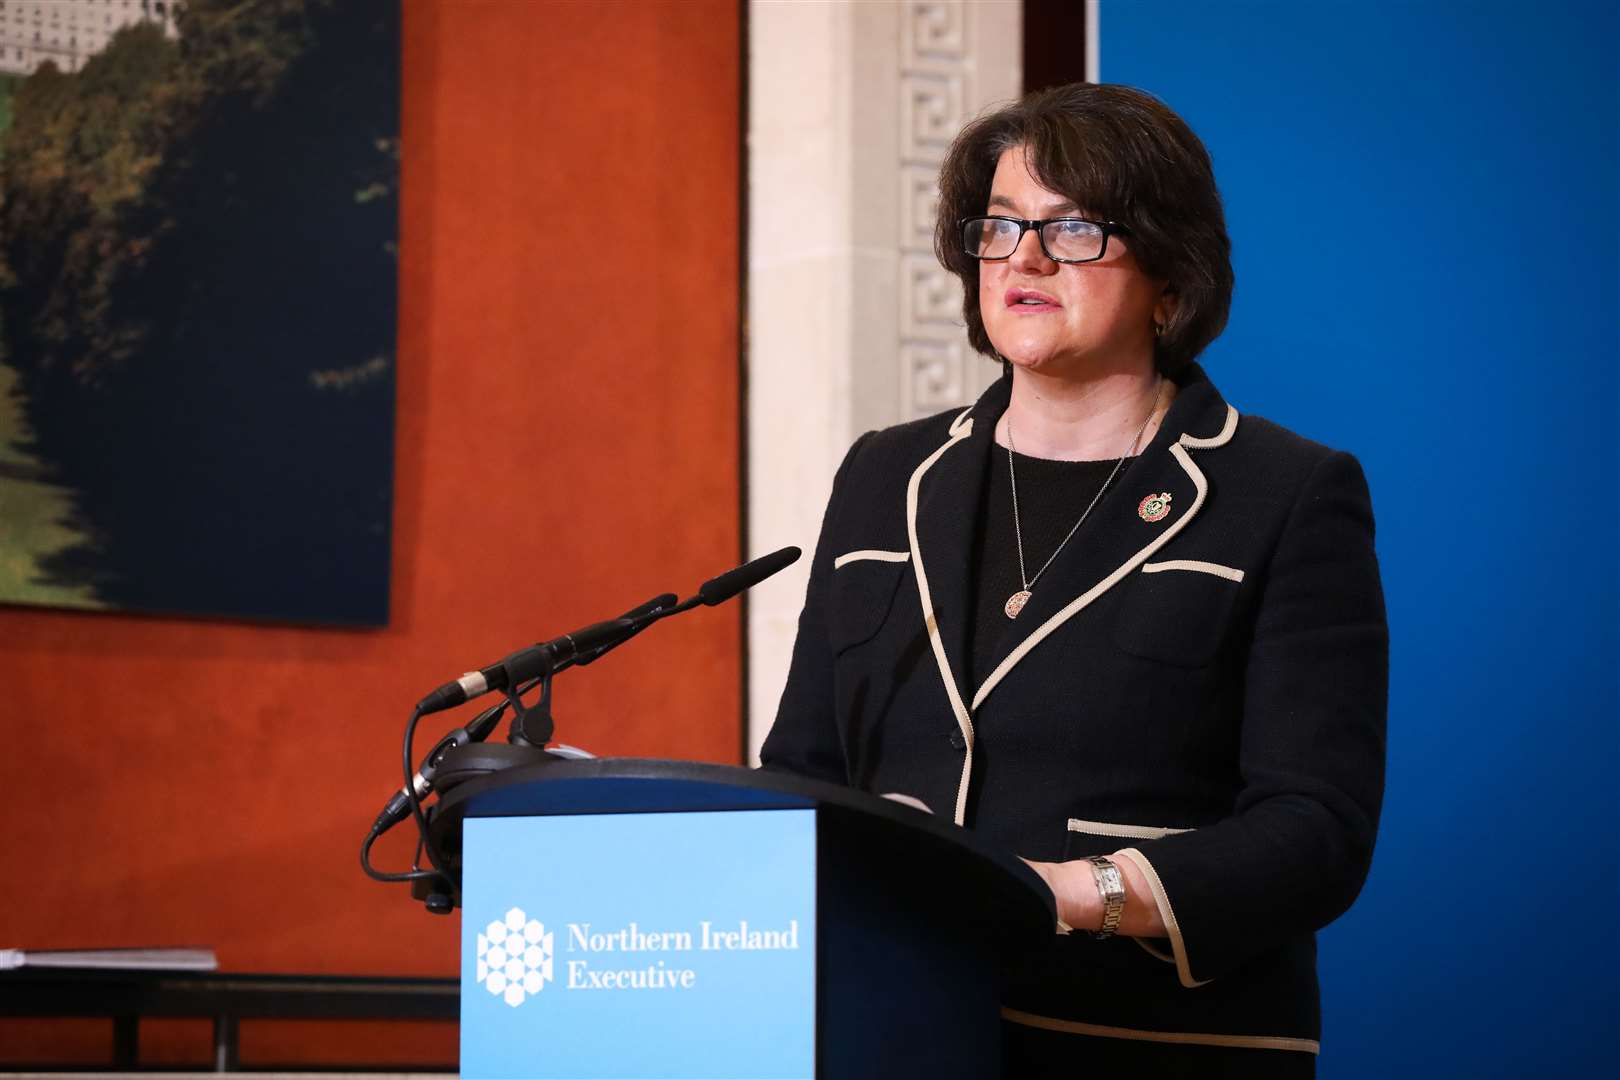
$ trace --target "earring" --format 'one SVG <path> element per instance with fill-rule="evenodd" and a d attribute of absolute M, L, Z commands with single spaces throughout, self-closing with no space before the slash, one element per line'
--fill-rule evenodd
<path fill-rule="evenodd" d="M 1165 329 L 1164 325 L 1156 321 L 1153 324 L 1153 333 L 1156 338 L 1161 338 Z"/>

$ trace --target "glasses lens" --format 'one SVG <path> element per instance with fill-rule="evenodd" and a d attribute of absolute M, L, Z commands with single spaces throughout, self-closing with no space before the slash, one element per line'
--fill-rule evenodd
<path fill-rule="evenodd" d="M 1059 220 L 1046 223 L 1042 231 L 1042 239 L 1047 252 L 1055 259 L 1078 261 L 1096 259 L 1102 254 L 1105 233 L 1101 227 L 1088 221 L 1074 220 Z"/>
<path fill-rule="evenodd" d="M 1008 257 L 1016 247 L 1020 232 L 1018 223 L 998 218 L 983 217 L 968 219 L 964 224 L 964 251 L 981 259 L 996 259 Z"/>

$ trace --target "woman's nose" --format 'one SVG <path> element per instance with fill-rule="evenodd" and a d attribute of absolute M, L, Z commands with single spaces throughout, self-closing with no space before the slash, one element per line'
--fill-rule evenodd
<path fill-rule="evenodd" d="M 1025 274 L 1046 274 L 1055 271 L 1059 265 L 1047 257 L 1041 245 L 1038 230 L 1028 228 L 1020 238 L 1017 246 L 1009 259 L 1009 263 L 1013 269 Z"/>

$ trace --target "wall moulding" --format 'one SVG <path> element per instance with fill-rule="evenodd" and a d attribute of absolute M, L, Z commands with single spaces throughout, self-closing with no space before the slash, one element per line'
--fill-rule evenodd
<path fill-rule="evenodd" d="M 811 550 L 837 463 L 860 432 L 948 409 L 973 398 L 998 369 L 968 348 L 962 326 L 960 286 L 932 256 L 938 167 L 956 132 L 982 108 L 1017 96 L 1021 86 L 1022 0 L 902 0 L 898 3 L 784 4 L 754 1 L 749 10 L 748 253 L 748 551 L 755 555 L 789 543 Z M 754 758 L 772 720 L 786 673 L 808 571 L 808 559 L 752 592 L 748 615 L 749 749 Z"/>

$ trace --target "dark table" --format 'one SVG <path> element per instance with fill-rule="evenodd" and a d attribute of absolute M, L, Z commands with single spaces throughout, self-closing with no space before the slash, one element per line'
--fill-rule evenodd
<path fill-rule="evenodd" d="M 0 1016 L 63 1017 L 107 1017 L 114 1023 L 114 1067 L 132 1069 L 139 1065 L 139 1021 L 145 1017 L 212 1018 L 215 1072 L 238 1069 L 239 1023 L 242 1019 L 459 1020 L 459 979 L 415 978 L 47 968 L 24 968 L 0 973 Z"/>

